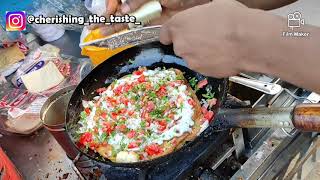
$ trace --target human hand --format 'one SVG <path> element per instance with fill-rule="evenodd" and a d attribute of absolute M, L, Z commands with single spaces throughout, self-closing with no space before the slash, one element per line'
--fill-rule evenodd
<path fill-rule="evenodd" d="M 151 21 L 149 25 L 158 25 L 162 24 L 175 14 L 179 12 L 194 6 L 204 4 L 209 2 L 209 0 L 161 0 L 160 2 L 163 8 L 163 10 L 160 18 Z M 127 14 L 135 11 L 150 0 L 126 0 L 126 2 L 122 4 L 117 0 L 107 0 L 106 7 L 108 13 L 104 15 L 108 18 L 111 14 L 122 15 Z M 128 28 L 128 24 L 115 24 L 107 26 L 100 24 L 90 25 L 89 29 L 93 30 L 98 28 L 101 34 L 107 36 Z"/>
<path fill-rule="evenodd" d="M 262 51 L 267 51 L 259 45 L 264 43 L 259 33 L 266 31 L 266 25 L 261 25 L 263 21 L 267 24 L 273 21 L 267 14 L 259 10 L 250 9 L 237 1 L 229 0 L 216 0 L 211 3 L 192 8 L 179 13 L 174 16 L 161 27 L 160 40 L 163 44 L 169 44 L 173 43 L 175 54 L 186 60 L 190 68 L 210 76 L 219 77 L 225 77 L 237 74 L 242 71 L 255 70 L 260 62 L 255 60 L 259 59 Z M 258 34 L 258 36 L 253 35 Z"/>

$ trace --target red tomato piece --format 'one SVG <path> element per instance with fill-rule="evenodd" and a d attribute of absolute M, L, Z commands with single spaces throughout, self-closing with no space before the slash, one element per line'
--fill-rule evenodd
<path fill-rule="evenodd" d="M 133 86 L 128 84 L 126 84 L 125 86 L 124 84 L 123 91 L 127 92 L 131 89 L 132 89 Z"/>
<path fill-rule="evenodd" d="M 202 113 L 205 114 L 208 112 L 207 107 L 208 106 L 203 105 L 201 108 Z"/>
<path fill-rule="evenodd" d="M 164 120 L 160 121 L 158 123 L 159 126 L 158 129 L 160 131 L 164 131 L 167 127 L 167 122 Z"/>
<path fill-rule="evenodd" d="M 146 111 L 149 112 L 150 112 L 154 110 L 155 106 L 154 102 L 150 101 L 147 102 Z"/>
<path fill-rule="evenodd" d="M 100 94 L 101 93 L 102 93 L 107 90 L 104 86 L 103 88 L 100 88 L 95 91 Z"/>
<path fill-rule="evenodd" d="M 91 111 L 91 109 L 89 108 L 85 108 L 85 113 L 88 115 L 90 115 Z"/>
<path fill-rule="evenodd" d="M 128 148 L 130 149 L 139 147 L 138 146 L 138 143 L 136 142 L 132 142 L 128 144 Z"/>
<path fill-rule="evenodd" d="M 115 128 L 122 132 L 126 131 L 127 128 L 126 125 L 122 124 L 123 125 L 119 125 Z"/>
<path fill-rule="evenodd" d="M 173 119 L 174 119 L 174 114 L 172 113 L 171 112 L 168 116 L 168 118 Z"/>
<path fill-rule="evenodd" d="M 188 99 L 188 103 L 192 106 L 195 106 L 195 101 L 192 99 Z"/>
<path fill-rule="evenodd" d="M 121 94 L 123 89 L 123 85 L 119 85 L 118 87 L 113 90 L 116 95 L 120 95 Z"/>
<path fill-rule="evenodd" d="M 149 156 L 156 155 L 157 155 L 163 152 L 162 148 L 157 144 L 152 144 L 150 145 L 145 147 L 145 153 L 146 151 Z"/>
<path fill-rule="evenodd" d="M 166 95 L 166 93 L 167 91 L 165 86 L 161 86 L 157 93 L 158 96 L 162 96 Z"/>
<path fill-rule="evenodd" d="M 112 112 L 111 115 L 112 118 L 115 119 L 117 118 L 118 114 L 114 112 Z"/>
<path fill-rule="evenodd" d="M 120 114 L 122 114 L 126 113 L 127 110 L 125 109 L 121 109 L 117 112 Z"/>
<path fill-rule="evenodd" d="M 138 82 L 141 83 L 146 81 L 145 77 L 146 76 L 142 75 L 138 78 Z"/>
<path fill-rule="evenodd" d="M 107 113 L 106 112 L 102 112 L 100 116 L 104 119 L 108 118 L 107 117 Z"/>
<path fill-rule="evenodd" d="M 204 79 L 200 81 L 197 85 L 198 88 L 200 89 L 204 87 L 204 86 L 208 84 L 208 83 L 207 79 Z"/>
<path fill-rule="evenodd" d="M 138 75 L 138 76 L 143 74 L 143 70 L 138 70 L 133 72 L 134 75 Z"/>
<path fill-rule="evenodd" d="M 87 132 L 83 133 L 85 134 L 82 134 L 79 140 L 79 143 L 83 144 L 84 145 L 85 145 L 93 140 L 93 137 L 91 133 Z"/>
<path fill-rule="evenodd" d="M 204 118 L 208 120 L 210 122 L 212 119 L 214 115 L 214 112 L 212 111 L 208 111 L 205 115 L 204 113 Z"/>
<path fill-rule="evenodd" d="M 107 134 L 111 134 L 113 132 L 114 128 L 110 122 L 103 122 L 103 127 L 104 125 L 103 131 L 107 133 Z"/>
<path fill-rule="evenodd" d="M 131 139 L 131 138 L 135 137 L 136 133 L 134 130 L 131 130 L 127 135 L 127 137 Z"/>
<path fill-rule="evenodd" d="M 131 110 L 126 113 L 130 116 L 131 116 L 135 113 L 133 112 L 135 111 Z"/>

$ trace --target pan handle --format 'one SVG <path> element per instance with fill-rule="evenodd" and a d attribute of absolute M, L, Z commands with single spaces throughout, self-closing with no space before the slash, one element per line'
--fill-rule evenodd
<path fill-rule="evenodd" d="M 221 109 L 217 115 L 215 121 L 222 127 L 226 127 L 255 128 L 295 128 L 304 131 L 315 131 L 320 132 L 320 104 L 301 104 L 294 107 L 276 108 L 277 107 L 269 108 L 254 108 L 232 109 Z"/>
<path fill-rule="evenodd" d="M 293 117 L 292 121 L 295 127 L 296 128 L 305 131 L 315 131 L 320 132 L 320 104 L 300 104 L 296 106 L 293 112 Z"/>
<path fill-rule="evenodd" d="M 247 128 L 294 128 L 292 121 L 292 113 L 295 107 L 281 108 L 275 108 L 252 108 L 230 109 L 220 109 L 218 113 L 215 118 L 215 122 L 222 128 L 230 128 L 234 127 Z"/>

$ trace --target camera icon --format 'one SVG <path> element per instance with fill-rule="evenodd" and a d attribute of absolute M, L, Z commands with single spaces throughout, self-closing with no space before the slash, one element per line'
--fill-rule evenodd
<path fill-rule="evenodd" d="M 296 11 L 296 12 L 288 14 L 287 19 L 288 23 L 288 27 L 292 29 L 290 30 L 293 30 L 293 28 L 298 28 L 305 24 L 305 20 L 303 19 L 302 18 L 302 14 L 300 12 Z"/>
<path fill-rule="evenodd" d="M 24 11 L 18 11 L 16 12 L 7 12 L 6 15 L 6 30 L 9 31 L 22 31 L 26 29 L 26 15 Z"/>

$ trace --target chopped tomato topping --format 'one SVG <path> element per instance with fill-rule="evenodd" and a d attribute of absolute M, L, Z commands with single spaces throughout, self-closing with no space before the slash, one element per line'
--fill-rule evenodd
<path fill-rule="evenodd" d="M 200 81 L 197 85 L 198 88 L 200 89 L 204 87 L 204 86 L 208 84 L 208 83 L 207 79 L 204 79 Z"/>
<path fill-rule="evenodd" d="M 107 97 L 106 100 L 107 101 L 113 105 L 115 105 L 117 102 L 117 100 L 113 98 L 109 97 Z"/>
<path fill-rule="evenodd" d="M 173 119 L 174 119 L 174 114 L 172 113 L 171 112 L 168 116 L 168 118 Z"/>
<path fill-rule="evenodd" d="M 167 93 L 166 88 L 165 86 L 161 86 L 159 90 L 158 89 L 157 94 L 158 96 L 162 96 L 166 95 L 166 91 Z"/>
<path fill-rule="evenodd" d="M 145 153 L 146 151 L 149 156 L 156 155 L 157 155 L 163 152 L 163 151 L 159 145 L 157 144 L 152 144 L 150 145 L 145 147 Z"/>
<path fill-rule="evenodd" d="M 121 125 L 116 126 L 116 130 L 117 129 L 122 132 L 126 131 L 127 128 L 126 125 L 123 124 Z"/>
<path fill-rule="evenodd" d="M 167 127 L 167 122 L 164 120 L 162 120 L 158 122 L 159 127 L 158 128 L 159 131 L 164 131 Z"/>
<path fill-rule="evenodd" d="M 100 116 L 104 119 L 108 118 L 107 117 L 107 113 L 106 112 L 102 112 Z"/>
<path fill-rule="evenodd" d="M 103 131 L 107 133 L 107 134 L 111 134 L 113 132 L 114 128 L 114 126 L 109 122 L 103 122 L 103 127 L 104 125 Z"/>
<path fill-rule="evenodd" d="M 124 91 L 127 92 L 132 89 L 133 86 L 128 84 L 126 84 L 123 88 Z"/>
<path fill-rule="evenodd" d="M 120 102 L 126 105 L 127 107 L 129 103 L 129 100 L 127 98 L 123 97 L 121 97 L 120 100 Z"/>
<path fill-rule="evenodd" d="M 94 150 L 95 149 L 98 147 L 98 144 L 94 142 L 90 142 L 89 144 L 90 148 Z"/>
<path fill-rule="evenodd" d="M 120 109 L 118 112 L 119 114 L 123 114 L 126 113 L 127 110 L 123 108 L 124 109 Z"/>
<path fill-rule="evenodd" d="M 91 133 L 90 132 L 86 132 L 83 134 L 82 135 L 79 140 L 79 144 L 80 143 L 84 145 L 86 145 L 86 144 L 91 142 L 93 139 L 93 137 Z"/>
<path fill-rule="evenodd" d="M 131 116 L 135 113 L 133 112 L 135 111 L 131 110 L 126 113 L 130 116 Z"/>
<path fill-rule="evenodd" d="M 146 127 L 150 127 L 151 124 L 150 121 L 146 121 Z"/>
<path fill-rule="evenodd" d="M 195 106 L 195 101 L 192 99 L 188 99 L 188 103 L 192 106 Z"/>
<path fill-rule="evenodd" d="M 151 83 L 146 83 L 146 90 L 151 90 L 152 88 Z"/>
<path fill-rule="evenodd" d="M 138 82 L 141 83 L 146 81 L 145 77 L 146 76 L 142 75 L 138 78 Z"/>
<path fill-rule="evenodd" d="M 205 105 L 204 104 L 201 108 L 202 114 L 206 114 L 208 112 L 207 108 L 209 107 Z"/>
<path fill-rule="evenodd" d="M 138 75 L 138 76 L 143 74 L 143 70 L 138 70 L 133 72 L 134 75 Z"/>
<path fill-rule="evenodd" d="M 212 119 L 214 115 L 214 112 L 212 111 L 208 111 L 206 112 L 208 113 L 204 114 L 204 118 L 208 120 L 210 122 Z"/>
<path fill-rule="evenodd" d="M 131 130 L 127 135 L 128 138 L 132 138 L 135 137 L 136 133 L 134 130 Z"/>
<path fill-rule="evenodd" d="M 85 113 L 88 115 L 90 115 L 91 111 L 91 109 L 89 108 L 85 108 Z"/>
<path fill-rule="evenodd" d="M 150 112 L 154 110 L 155 106 L 154 102 L 153 101 L 149 101 L 147 102 L 146 111 L 149 112 Z"/>
<path fill-rule="evenodd" d="M 118 114 L 114 112 L 112 112 L 111 115 L 112 118 L 115 119 L 117 118 Z"/>
<path fill-rule="evenodd" d="M 108 89 L 104 87 L 102 88 L 100 88 L 95 91 L 100 94 L 101 93 L 102 93 Z"/>
<path fill-rule="evenodd" d="M 94 129 L 95 134 L 96 133 L 98 133 L 98 128 L 96 126 Z"/>
<path fill-rule="evenodd" d="M 139 147 L 138 146 L 138 143 L 136 142 L 130 142 L 128 145 L 129 150 L 130 149 Z"/>
<path fill-rule="evenodd" d="M 123 85 L 119 85 L 118 87 L 113 90 L 116 95 L 120 95 L 122 93 Z"/>

